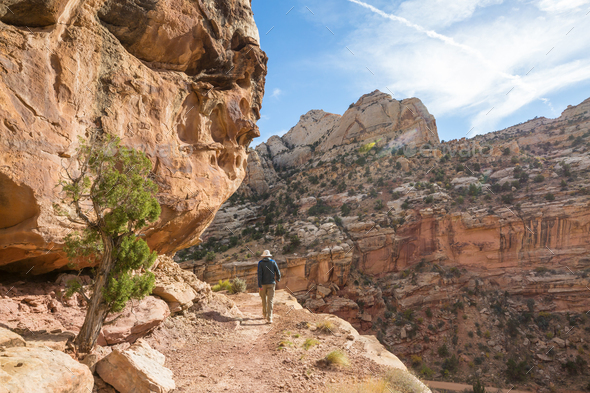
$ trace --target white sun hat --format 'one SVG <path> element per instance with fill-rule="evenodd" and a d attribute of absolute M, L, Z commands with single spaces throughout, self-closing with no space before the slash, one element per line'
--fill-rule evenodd
<path fill-rule="evenodd" d="M 269 250 L 264 250 L 263 254 L 260 256 L 264 257 L 268 257 L 272 256 Z"/>

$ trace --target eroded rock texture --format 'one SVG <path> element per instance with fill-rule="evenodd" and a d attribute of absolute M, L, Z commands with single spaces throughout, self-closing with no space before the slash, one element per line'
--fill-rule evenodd
<path fill-rule="evenodd" d="M 162 214 L 158 222 L 146 231 L 148 244 L 160 253 L 167 253 L 196 244 L 218 208 L 239 186 L 245 175 L 248 145 L 259 133 L 256 125 L 263 96 L 267 57 L 259 46 L 258 33 L 248 0 L 148 1 L 8 0 L 0 5 L 0 134 L 0 265 L 2 269 L 40 274 L 63 266 L 68 262 L 60 250 L 64 236 L 73 228 L 63 215 L 58 182 L 71 162 L 80 136 L 87 136 L 92 132 L 104 132 L 120 136 L 123 144 L 144 150 L 153 163 L 153 176 L 158 185 Z"/>
<path fill-rule="evenodd" d="M 273 135 L 265 142 L 258 145 L 248 158 L 248 167 L 246 178 L 240 189 L 241 194 L 249 195 L 253 193 L 260 195 L 270 191 L 277 182 L 277 174 L 275 168 L 292 168 L 302 166 L 319 157 L 325 162 L 332 160 L 359 147 L 359 144 L 375 143 L 379 146 L 396 147 L 409 146 L 416 147 L 426 143 L 439 144 L 439 138 L 435 119 L 418 97 L 399 100 L 394 99 L 389 95 L 376 90 L 359 98 L 357 102 L 350 105 L 343 115 L 329 113 L 322 110 L 312 110 L 301 116 L 299 122 L 281 137 Z"/>

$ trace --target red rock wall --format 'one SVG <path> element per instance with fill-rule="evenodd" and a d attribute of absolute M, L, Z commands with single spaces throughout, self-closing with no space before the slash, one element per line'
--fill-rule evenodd
<path fill-rule="evenodd" d="M 162 214 L 158 222 L 145 232 L 150 247 L 161 253 L 169 253 L 198 243 L 200 235 L 212 220 L 217 209 L 240 185 L 245 175 L 248 144 L 259 132 L 255 122 L 259 118 L 266 71 L 266 56 L 259 47 L 257 30 L 248 0 L 227 0 L 221 8 L 215 0 L 179 0 L 138 3 L 130 0 L 62 1 L 45 1 L 40 8 L 35 1 L 25 1 L 0 5 L 0 89 L 0 266 L 4 269 L 38 274 L 62 267 L 68 262 L 61 251 L 63 238 L 69 231 L 78 229 L 60 212 L 69 208 L 62 203 L 58 181 L 64 177 L 64 168 L 69 168 L 80 136 L 87 136 L 92 132 L 105 132 L 119 136 L 125 144 L 145 151 L 153 165 L 153 177 L 158 185 Z"/>

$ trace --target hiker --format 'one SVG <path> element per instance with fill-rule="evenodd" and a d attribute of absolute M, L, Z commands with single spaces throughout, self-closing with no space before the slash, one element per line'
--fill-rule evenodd
<path fill-rule="evenodd" d="M 275 275 L 277 283 L 281 278 L 281 274 L 276 261 L 270 258 L 272 256 L 269 250 L 265 250 L 262 255 L 263 259 L 259 261 L 257 270 L 259 293 L 262 299 L 263 316 L 267 321 L 267 323 L 273 323 L 273 305 L 276 281 L 275 283 Z"/>

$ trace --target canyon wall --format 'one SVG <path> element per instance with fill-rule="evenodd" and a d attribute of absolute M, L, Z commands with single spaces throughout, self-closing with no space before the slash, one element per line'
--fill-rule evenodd
<path fill-rule="evenodd" d="M 0 4 L 0 172 L 0 269 L 38 274 L 62 267 L 68 262 L 61 250 L 65 234 L 80 228 L 59 213 L 64 210 L 58 181 L 64 180 L 65 169 L 76 170 L 72 165 L 79 137 L 88 137 L 93 133 L 106 133 L 120 137 L 123 145 L 143 150 L 152 162 L 152 175 L 159 188 L 158 199 L 162 207 L 161 218 L 144 232 L 149 245 L 160 253 L 170 253 L 199 243 L 200 235 L 212 220 L 219 206 L 237 190 L 246 174 L 248 145 L 259 133 L 257 126 L 264 89 L 267 58 L 259 46 L 258 32 L 249 1 L 182 0 L 145 2 L 104 0 L 52 0 L 41 2 L 14 0 Z"/>
<path fill-rule="evenodd" d="M 232 200 L 224 205 L 204 235 L 204 239 L 215 239 L 215 256 L 209 261 L 193 259 L 190 253 L 179 257 L 187 269 L 194 265 L 205 281 L 213 282 L 238 276 L 247 278 L 250 288 L 255 285 L 257 254 L 269 248 L 284 271 L 286 283 L 293 292 L 300 292 L 300 300 L 314 310 L 333 313 L 350 321 L 363 331 L 371 327 L 371 320 L 384 314 L 383 297 L 400 308 L 445 304 L 450 299 L 437 293 L 440 286 L 450 286 L 449 270 L 465 272 L 452 291 L 470 286 L 469 282 L 484 277 L 482 285 L 524 296 L 551 295 L 553 310 L 566 305 L 570 311 L 583 309 L 587 281 L 578 275 L 590 267 L 590 191 L 587 187 L 590 167 L 590 151 L 587 139 L 590 134 L 590 99 L 568 108 L 556 119 L 539 118 L 494 133 L 440 143 L 431 134 L 437 124 L 417 99 L 397 101 L 377 91 L 364 96 L 342 116 L 315 110 L 303 116 L 298 124 L 282 137 L 272 137 L 251 154 L 248 169 L 251 173 Z M 417 288 L 366 295 L 369 289 L 354 289 L 366 280 L 385 280 L 392 274 L 401 274 L 425 263 L 435 266 L 434 276 L 425 278 Z M 387 114 L 386 108 L 401 105 L 402 115 L 378 118 L 371 110 Z M 344 138 L 335 130 L 363 130 Z M 548 270 L 557 272 L 541 280 L 536 272 Z M 567 284 L 562 275 L 570 271 L 577 274 Z M 403 113 L 414 113 L 416 118 L 403 120 Z M 374 305 L 359 309 L 359 302 Z M 414 103 L 411 112 L 404 104 Z"/>

